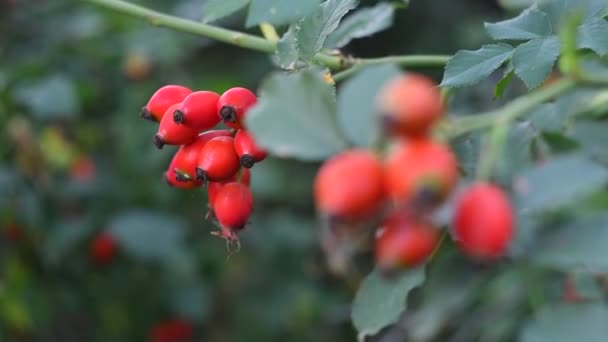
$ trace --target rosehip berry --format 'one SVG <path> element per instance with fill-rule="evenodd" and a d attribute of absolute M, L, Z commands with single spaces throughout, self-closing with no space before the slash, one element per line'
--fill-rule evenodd
<path fill-rule="evenodd" d="M 243 184 L 235 182 L 231 182 L 223 185 L 215 197 L 213 206 L 217 220 L 221 227 L 233 230 L 240 230 L 245 227 L 253 210 L 253 197 L 250 188 Z"/>
<path fill-rule="evenodd" d="M 73 180 L 77 182 L 85 184 L 91 182 L 95 179 L 96 173 L 96 167 L 94 162 L 90 158 L 86 156 L 82 156 L 77 159 L 71 164 L 70 169 L 70 175 Z"/>
<path fill-rule="evenodd" d="M 223 136 L 230 136 L 231 132 L 227 130 L 212 130 L 199 134 L 192 143 L 181 146 L 174 156 L 171 165 L 176 176 L 176 181 L 186 182 L 190 180 L 196 180 L 196 168 L 198 161 L 200 152 L 201 152 L 207 142 L 216 137 Z M 197 182 L 199 186 L 201 182 Z"/>
<path fill-rule="evenodd" d="M 23 236 L 23 231 L 21 227 L 17 224 L 15 223 L 9 223 L 3 228 L 2 233 L 6 240 L 8 240 L 14 242 L 21 240 Z"/>
<path fill-rule="evenodd" d="M 95 237 L 91 246 L 91 255 L 93 262 L 99 265 L 105 265 L 109 264 L 117 253 L 117 245 L 115 240 L 113 236 L 106 232 L 102 232 Z"/>
<path fill-rule="evenodd" d="M 433 81 L 425 76 L 417 74 L 409 73 L 398 77 L 389 82 L 379 93 L 377 101 L 377 106 L 381 115 L 387 132 L 392 134 L 404 136 L 423 136 L 427 134 L 434 123 L 436 123 L 444 111 L 440 92 Z"/>
<path fill-rule="evenodd" d="M 151 338 L 152 342 L 188 342 L 192 341 L 193 333 L 193 328 L 191 324 L 187 321 L 179 319 L 172 320 L 166 321 L 157 324 L 152 328 L 151 333 Z"/>
<path fill-rule="evenodd" d="M 240 129 L 236 134 L 234 138 L 236 152 L 240 159 L 241 166 L 247 168 L 251 168 L 257 162 L 264 160 L 267 156 L 267 152 L 259 147 L 253 137 L 250 133 L 242 129 Z"/>
<path fill-rule="evenodd" d="M 178 109 L 174 111 L 173 116 L 174 121 L 189 127 L 198 131 L 206 130 L 211 128 L 218 124 L 220 120 L 216 112 L 219 96 L 217 93 L 209 91 L 197 91 L 192 93 L 183 101 Z"/>
<path fill-rule="evenodd" d="M 384 198 L 382 165 L 376 156 L 367 150 L 356 149 L 343 152 L 326 161 L 317 173 L 314 186 L 316 206 L 324 215 L 328 215 L 331 219 L 348 220 L 367 217 L 373 214 L 380 206 Z"/>
<path fill-rule="evenodd" d="M 147 105 L 142 108 L 140 115 L 142 118 L 153 121 L 160 122 L 162 118 L 169 108 L 174 105 L 183 101 L 186 97 L 192 93 L 192 89 L 178 85 L 167 85 L 157 90 L 148 101 Z"/>
<path fill-rule="evenodd" d="M 228 182 L 209 182 L 207 187 L 208 197 L 208 205 L 210 210 L 212 211 L 214 207 L 215 200 L 219 192 L 226 183 L 233 182 L 237 182 L 237 178 L 235 174 Z M 251 173 L 249 169 L 242 169 L 239 182 L 244 185 L 250 187 Z"/>
<path fill-rule="evenodd" d="M 198 133 L 198 131 L 184 125 L 174 122 L 172 114 L 181 104 L 175 104 L 169 108 L 161 120 L 157 133 L 154 138 L 154 143 L 158 149 L 162 149 L 164 145 L 181 145 L 190 143 L 195 140 Z"/>
<path fill-rule="evenodd" d="M 203 148 L 200 152 L 196 170 L 196 174 L 198 179 L 205 182 L 212 181 L 219 182 L 228 180 L 236 174 L 240 167 L 239 160 L 234 147 L 234 138 L 222 136 L 211 139 Z"/>
<path fill-rule="evenodd" d="M 509 200 L 503 190 L 494 185 L 486 183 L 476 183 L 470 187 L 458 198 L 455 208 L 455 215 L 453 220 L 454 236 L 457 243 L 465 253 L 475 258 L 486 261 L 495 259 L 504 255 L 514 235 L 514 214 Z"/>
<path fill-rule="evenodd" d="M 224 123 L 228 126 L 237 129 L 244 128 L 244 119 L 248 111 L 257 101 L 256 95 L 248 89 L 240 87 L 235 87 L 228 90 L 222 94 L 217 104 L 217 112 Z"/>
<path fill-rule="evenodd" d="M 376 239 L 375 254 L 376 265 L 383 271 L 392 271 L 416 266 L 425 262 L 432 254 L 438 244 L 439 238 L 439 233 L 433 226 L 409 216 L 402 214 L 396 214 L 386 219 L 378 231 Z"/>
<path fill-rule="evenodd" d="M 443 144 L 424 139 L 425 140 L 413 140 L 405 142 L 400 142 L 390 154 L 387 159 L 385 167 L 385 185 L 387 194 L 397 205 L 408 204 L 414 204 L 426 206 L 433 206 L 445 199 L 456 183 L 459 177 L 456 159 L 449 147 Z"/>

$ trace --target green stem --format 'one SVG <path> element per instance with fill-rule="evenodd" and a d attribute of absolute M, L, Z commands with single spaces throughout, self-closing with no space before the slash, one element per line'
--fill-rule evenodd
<path fill-rule="evenodd" d="M 550 85 L 518 98 L 501 108 L 478 115 L 474 115 L 452 119 L 440 125 L 438 133 L 445 139 L 454 139 L 471 132 L 492 126 L 498 123 L 508 123 L 519 118 L 543 103 L 551 99 L 569 91 L 579 84 L 574 80 L 565 78 Z"/>
<path fill-rule="evenodd" d="M 333 78 L 337 83 L 353 75 L 366 66 L 382 64 L 395 64 L 407 67 L 436 67 L 441 68 L 445 66 L 450 57 L 451 56 L 437 55 L 409 55 L 405 56 L 390 56 L 378 58 L 372 58 L 368 59 L 358 58 L 347 60 L 347 63 L 355 66 L 335 74 Z"/>
<path fill-rule="evenodd" d="M 217 41 L 265 53 L 274 53 L 277 48 L 276 42 L 253 35 L 202 23 L 166 14 L 121 0 L 81 0 L 106 8 L 142 19 L 155 26 L 164 27 L 209 38 Z M 348 58 L 342 55 L 334 55 L 319 53 L 313 58 L 314 62 L 321 64 L 333 70 L 339 70 L 359 65 L 393 63 L 413 67 L 443 67 L 448 60 L 448 56 L 421 55 L 397 56 L 364 59 L 360 58 Z"/>

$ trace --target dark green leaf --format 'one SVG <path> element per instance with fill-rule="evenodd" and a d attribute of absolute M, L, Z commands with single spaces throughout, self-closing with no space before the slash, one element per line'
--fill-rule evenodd
<path fill-rule="evenodd" d="M 347 145 L 337 128 L 335 121 L 336 109 L 334 90 L 332 86 L 325 82 L 318 70 L 305 70 L 298 73 L 289 75 L 281 74 L 274 74 L 263 83 L 260 92 L 260 100 L 247 116 L 247 125 L 257 138 L 260 145 L 266 148 L 275 155 L 296 158 L 303 160 L 321 160 L 345 148 Z"/>
<path fill-rule="evenodd" d="M 57 224 L 50 232 L 49 237 L 46 241 L 44 248 L 45 260 L 54 263 L 60 262 L 62 257 L 63 257 L 72 249 L 91 235 L 95 227 L 90 221 L 79 219 L 81 220 L 69 221 L 63 221 Z"/>
<path fill-rule="evenodd" d="M 370 36 L 376 33 L 384 30 L 390 27 L 393 22 L 394 10 L 394 6 L 390 4 L 382 2 L 373 7 L 362 9 L 345 18 L 339 26 L 327 39 L 325 43 L 325 48 L 339 48 L 344 46 L 354 39 Z"/>
<path fill-rule="evenodd" d="M 526 40 L 543 37 L 551 34 L 551 24 L 546 14 L 533 7 L 524 11 L 518 16 L 514 18 L 496 23 L 485 23 L 486 30 L 493 39 L 500 40 Z"/>
<path fill-rule="evenodd" d="M 375 140 L 379 135 L 379 130 L 378 119 L 375 109 L 375 102 L 377 94 L 380 88 L 385 85 L 387 81 L 400 74 L 400 70 L 396 67 L 392 65 L 383 65 L 366 68 L 345 83 L 338 96 L 338 116 L 342 129 L 350 140 L 352 142 L 359 146 L 370 147 Z"/>
<path fill-rule="evenodd" d="M 238 11 L 244 7 L 248 4 L 250 0 L 207 0 L 203 6 L 203 22 L 211 22 L 222 18 L 230 15 Z"/>
<path fill-rule="evenodd" d="M 184 236 L 185 228 L 185 223 L 181 218 L 157 213 L 158 212 L 136 211 L 130 211 L 114 217 L 110 224 L 110 232 L 117 240 L 121 246 L 127 253 L 136 258 L 147 260 L 160 261 L 164 261 L 170 258 L 174 255 L 179 252 L 180 246 L 179 245 Z"/>
<path fill-rule="evenodd" d="M 601 56 L 608 54 L 608 21 L 600 18 L 594 18 L 581 25 L 578 30 L 578 48 L 587 48 L 592 50 Z"/>
<path fill-rule="evenodd" d="M 517 171 L 529 166 L 532 162 L 532 157 L 531 144 L 536 135 L 536 133 L 532 127 L 528 122 L 521 122 L 514 125 L 509 131 L 507 135 L 504 153 L 504 157 L 499 159 L 497 163 L 497 173 L 500 178 L 508 181 L 514 174 Z"/>
<path fill-rule="evenodd" d="M 251 0 L 248 16 L 246 22 L 246 27 L 251 27 L 259 24 L 263 22 L 268 22 L 275 25 L 282 25 L 294 23 L 313 12 L 319 5 L 320 0 L 300 0 L 296 1 L 288 0 Z"/>
<path fill-rule="evenodd" d="M 410 291 L 416 287 L 420 286 L 425 280 L 424 268 L 417 268 L 405 272 L 391 279 L 384 278 L 378 271 L 374 271 L 365 278 L 354 300 L 352 312 L 352 321 L 359 334 L 360 338 L 377 334 L 383 328 L 396 322 L 401 314 L 407 307 L 406 299 Z"/>
<path fill-rule="evenodd" d="M 473 51 L 462 50 L 456 53 L 449 61 L 446 68 L 441 86 L 448 87 L 457 87 L 471 85 L 484 79 L 501 66 L 511 55 L 514 49 L 510 46 L 505 44 L 493 44 L 489 45 L 484 45 L 481 49 Z"/>
<path fill-rule="evenodd" d="M 557 37 L 553 36 L 546 38 L 535 39 L 520 45 L 514 50 L 512 60 L 515 72 L 520 79 L 524 82 L 530 90 L 539 86 L 544 82 L 551 72 L 560 52 L 560 43 Z"/>
<path fill-rule="evenodd" d="M 299 25 L 299 28 L 296 32 L 296 39 L 301 57 L 305 59 L 310 59 L 318 52 L 322 49 L 326 39 L 338 26 L 342 17 L 357 6 L 359 0 L 327 0 L 313 13 L 305 17 Z"/>
<path fill-rule="evenodd" d="M 595 17 L 599 17 L 608 7 L 605 0 L 543 0 L 540 9 L 548 14 L 555 34 L 564 22 L 565 18 L 569 17 L 577 13 L 583 16 L 583 19 L 587 20 Z"/>
<path fill-rule="evenodd" d="M 602 167 L 590 161 L 584 156 L 576 154 L 553 159 L 541 166 L 523 172 L 515 181 L 514 187 L 519 208 L 526 211 L 534 211 L 558 207 L 575 203 L 583 197 L 595 191 L 608 182 L 608 171 Z"/>
<path fill-rule="evenodd" d="M 528 116 L 529 120 L 535 129 L 542 131 L 554 131 L 552 132 L 561 131 L 564 129 L 566 119 L 569 113 L 567 111 L 561 110 L 558 111 L 557 105 L 554 103 L 546 103 L 534 111 Z"/>
<path fill-rule="evenodd" d="M 523 329 L 521 337 L 521 342 L 570 342 L 574 341 L 597 342 L 604 342 L 608 333 L 608 308 L 604 305 L 600 303 L 588 303 L 584 304 L 557 304 L 545 307 L 541 311 L 537 313 L 535 318 L 528 322 Z"/>
<path fill-rule="evenodd" d="M 288 30 L 278 42 L 277 45 L 277 54 L 278 62 L 281 68 L 290 70 L 295 68 L 297 62 L 299 58 L 299 55 L 297 47 L 296 38 L 294 33 L 295 27 L 291 26 Z"/>

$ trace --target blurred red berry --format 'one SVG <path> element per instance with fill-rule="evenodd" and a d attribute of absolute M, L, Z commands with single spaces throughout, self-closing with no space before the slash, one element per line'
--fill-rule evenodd
<path fill-rule="evenodd" d="M 113 259 L 117 252 L 118 247 L 116 241 L 112 235 L 106 232 L 102 232 L 97 235 L 94 239 L 92 243 L 90 252 L 93 262 L 98 265 L 102 266 L 111 263 Z"/>
<path fill-rule="evenodd" d="M 514 236 L 514 213 L 508 198 L 502 189 L 492 184 L 486 183 L 476 183 L 469 187 L 457 200 L 453 222 L 454 236 L 457 243 L 465 253 L 474 258 L 486 261 L 492 260 L 500 257 L 506 253 L 508 247 Z"/>
<path fill-rule="evenodd" d="M 2 233 L 5 239 L 11 241 L 16 242 L 22 239 L 23 237 L 23 232 L 22 227 L 15 223 L 8 223 L 3 227 L 2 232 Z"/>
<path fill-rule="evenodd" d="M 326 161 L 319 170 L 314 181 L 314 189 L 316 205 L 320 212 L 327 216 L 341 220 L 348 220 L 367 217 L 374 213 L 381 205 L 384 197 L 382 165 L 376 156 L 367 150 L 354 149 L 343 152 Z"/>
<path fill-rule="evenodd" d="M 72 179 L 80 183 L 88 183 L 92 182 L 95 178 L 96 174 L 96 167 L 94 163 L 90 158 L 86 156 L 82 156 L 77 159 L 71 164 L 70 169 L 70 175 Z"/>
<path fill-rule="evenodd" d="M 151 342 L 188 342 L 192 341 L 193 337 L 193 327 L 191 323 L 185 320 L 178 319 L 174 319 L 158 323 L 154 326 L 151 331 Z"/>

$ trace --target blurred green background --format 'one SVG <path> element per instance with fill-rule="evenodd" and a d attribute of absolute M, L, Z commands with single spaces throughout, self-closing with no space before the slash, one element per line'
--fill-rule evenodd
<path fill-rule="evenodd" d="M 346 280 L 330 274 L 318 242 L 318 232 L 312 200 L 312 179 L 318 165 L 271 158 L 252 169 L 256 212 L 247 231 L 242 234 L 243 250 L 227 259 L 224 241 L 208 235 L 213 226 L 205 221 L 206 192 L 171 189 L 161 179 L 175 148 L 156 149 L 151 141 L 157 125 L 139 119 L 138 111 L 158 87 L 170 83 L 220 92 L 237 85 L 255 89 L 273 67 L 269 56 L 148 25 L 139 20 L 72 0 L 0 0 L 0 229 L 0 341 L 145 341 L 156 323 L 178 318 L 193 323 L 196 341 L 350 341 L 357 338 L 349 320 L 353 289 Z M 406 53 L 450 54 L 459 49 L 476 48 L 486 40 L 481 24 L 505 15 L 493 0 L 413 0 L 409 9 L 398 12 L 393 29 L 353 43 L 344 50 L 360 57 Z M 119 244 L 119 255 L 109 266 L 96 266 L 90 259 L 91 240 L 102 230 L 115 235 Z M 199 21 L 203 0 L 138 1 L 152 8 Z M 224 27 L 242 28 L 243 16 L 235 15 L 218 23 Z M 371 267 L 362 265 L 361 272 L 367 273 Z M 375 2 L 362 1 L 363 7 Z"/>

